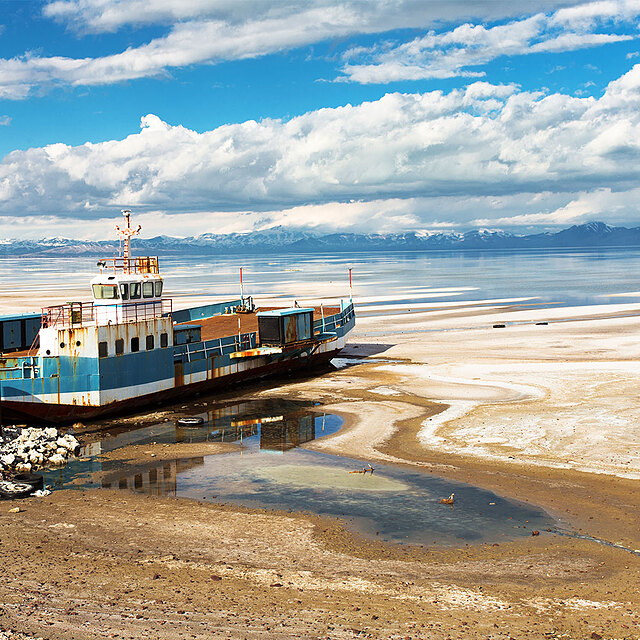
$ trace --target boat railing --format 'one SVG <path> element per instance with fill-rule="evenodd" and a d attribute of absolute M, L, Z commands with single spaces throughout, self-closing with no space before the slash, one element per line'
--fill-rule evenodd
<path fill-rule="evenodd" d="M 22 356 L 15 358 L 3 358 L 0 362 L 0 380 L 40 378 L 40 369 L 37 358 L 30 356 Z"/>
<path fill-rule="evenodd" d="M 316 335 L 334 332 L 339 328 L 349 323 L 355 317 L 355 313 L 353 303 L 351 303 L 338 313 L 322 319 L 315 320 L 313 324 L 314 326 L 314 332 Z"/>
<path fill-rule="evenodd" d="M 105 269 L 114 271 L 121 270 L 127 273 L 148 274 L 159 274 L 159 264 L 158 257 L 132 257 L 126 258 L 123 256 L 116 256 L 108 258 L 102 259 L 97 262 L 98 266 L 101 270 Z"/>
<path fill-rule="evenodd" d="M 220 356 L 257 347 L 257 332 L 251 332 L 210 339 L 205 341 L 194 343 L 174 346 L 174 360 L 177 362 L 190 362 L 196 360 L 202 360 L 214 356 Z"/>
<path fill-rule="evenodd" d="M 42 315 L 41 323 L 42 328 L 53 327 L 60 329 L 75 328 L 90 325 L 103 325 L 129 323 L 172 316 L 172 299 L 167 299 L 123 304 L 103 304 L 97 305 L 92 302 L 70 302 L 66 304 L 42 308 Z"/>

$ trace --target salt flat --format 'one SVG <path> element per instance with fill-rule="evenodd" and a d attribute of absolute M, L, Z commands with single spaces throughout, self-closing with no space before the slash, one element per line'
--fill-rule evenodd
<path fill-rule="evenodd" d="M 425 419 L 418 438 L 423 446 L 458 454 L 615 475 L 640 479 L 640 406 L 636 400 L 640 373 L 640 319 L 626 314 L 640 313 L 640 305 L 619 304 L 566 308 L 516 310 L 503 308 L 487 314 L 484 307 L 467 308 L 462 316 L 447 318 L 427 312 L 359 319 L 355 340 L 372 341 L 389 344 L 383 356 L 406 362 L 374 365 L 379 372 L 388 375 L 385 393 L 401 391 L 449 405 L 445 411 Z M 491 326 L 499 321 L 528 323 L 497 329 Z M 534 324 L 544 319 L 549 325 Z"/>

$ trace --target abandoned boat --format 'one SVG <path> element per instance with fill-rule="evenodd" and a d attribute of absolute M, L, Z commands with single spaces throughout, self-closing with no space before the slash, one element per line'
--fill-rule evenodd
<path fill-rule="evenodd" d="M 173 311 L 171 299 L 163 297 L 163 283 L 157 257 L 131 257 L 130 240 L 140 229 L 131 227 L 130 211 L 124 210 L 126 226 L 117 229 L 124 241 L 120 256 L 99 260 L 99 273 L 91 281 L 92 300 L 42 308 L 42 313 L 0 317 L 0 407 L 3 421 L 28 421 L 66 422 L 109 415 L 248 380 L 310 367 L 326 363 L 342 349 L 355 322 L 353 303 L 341 301 L 339 307 L 255 309 L 252 298 L 241 293 L 240 299 Z"/>

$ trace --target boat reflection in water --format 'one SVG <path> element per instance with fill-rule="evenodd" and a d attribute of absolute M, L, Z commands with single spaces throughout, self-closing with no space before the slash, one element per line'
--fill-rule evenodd
<path fill-rule="evenodd" d="M 285 418 L 283 415 L 236 420 L 227 416 L 212 416 L 202 428 L 186 428 L 175 425 L 175 442 L 232 442 L 244 444 L 245 440 L 258 437 L 260 450 L 283 453 L 315 438 L 315 423 L 318 416 L 303 414 Z M 103 461 L 101 487 L 109 489 L 126 489 L 153 495 L 178 495 L 177 481 L 179 474 L 204 465 L 204 456 L 146 464 L 142 468 L 134 463 L 135 469 L 123 474 L 122 461 Z"/>
<path fill-rule="evenodd" d="M 273 401 L 252 401 L 211 408 L 197 415 L 203 419 L 203 423 L 194 427 L 182 427 L 178 421 L 161 423 L 138 428 L 122 427 L 110 428 L 108 435 L 84 446 L 78 460 L 74 460 L 66 468 L 47 472 L 47 482 L 55 487 L 72 486 L 87 488 L 125 489 L 155 495 L 179 495 L 178 481 L 179 475 L 204 465 L 205 456 L 156 461 L 129 459 L 109 459 L 103 455 L 127 446 L 159 444 L 219 442 L 241 444 L 245 453 L 260 451 L 284 453 L 316 438 L 316 422 L 320 436 L 335 432 L 342 422 L 334 417 L 312 412 L 313 402 Z"/>

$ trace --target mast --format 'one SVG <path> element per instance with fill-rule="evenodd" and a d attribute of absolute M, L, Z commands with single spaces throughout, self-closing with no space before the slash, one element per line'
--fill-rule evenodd
<path fill-rule="evenodd" d="M 130 273 L 131 245 L 131 237 L 139 233 L 141 229 L 141 224 L 135 229 L 131 228 L 130 219 L 131 210 L 123 209 L 122 213 L 126 221 L 126 227 L 120 228 L 117 224 L 115 228 L 122 238 L 124 238 L 123 267 L 123 271 L 126 273 Z"/>

